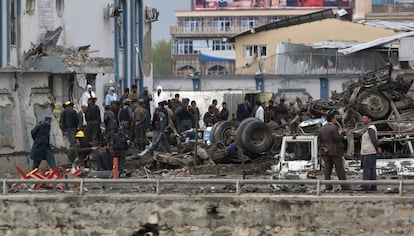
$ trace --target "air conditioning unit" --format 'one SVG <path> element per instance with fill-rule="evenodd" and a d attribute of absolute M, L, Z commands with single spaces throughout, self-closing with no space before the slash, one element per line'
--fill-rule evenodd
<path fill-rule="evenodd" d="M 120 16 L 120 14 L 124 11 L 119 7 L 118 7 L 113 4 L 108 4 L 106 8 L 104 10 L 104 17 L 106 18 Z"/>
<path fill-rule="evenodd" d="M 145 19 L 147 23 L 150 22 L 158 21 L 159 13 L 159 12 L 156 8 L 152 8 L 146 7 L 145 12 Z"/>

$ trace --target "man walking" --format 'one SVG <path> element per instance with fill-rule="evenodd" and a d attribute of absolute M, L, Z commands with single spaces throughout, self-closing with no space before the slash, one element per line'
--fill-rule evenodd
<path fill-rule="evenodd" d="M 156 120 L 154 120 L 154 122 L 153 143 L 150 149 L 149 148 L 149 152 L 152 156 L 154 150 L 157 150 L 158 146 L 160 143 L 164 146 L 165 150 L 165 151 L 170 152 L 170 148 L 166 134 L 166 130 L 168 122 L 168 118 L 167 117 L 161 110 L 161 108 L 156 108 L 155 110 L 155 114 Z"/>
<path fill-rule="evenodd" d="M 363 169 L 363 180 L 376 180 L 376 160 L 377 154 L 382 154 L 382 151 L 378 144 L 377 131 L 376 126 L 371 124 L 372 121 L 372 117 L 368 115 L 362 115 L 362 121 L 366 128 L 361 138 L 361 161 L 362 161 L 361 165 Z M 376 191 L 377 189 L 376 185 L 362 185 L 360 190 L 367 191 Z"/>
<path fill-rule="evenodd" d="M 44 120 L 35 126 L 31 131 L 31 135 L 34 141 L 33 145 L 31 150 L 30 157 L 33 161 L 32 169 L 38 168 L 42 160 L 46 160 L 51 168 L 55 168 L 56 164 L 53 152 L 51 149 L 49 140 L 50 138 L 50 133 L 52 117 L 46 116 Z"/>
<path fill-rule="evenodd" d="M 337 174 L 339 180 L 346 180 L 346 175 L 344 167 L 343 162 L 342 156 L 344 152 L 343 143 L 343 135 L 340 134 L 338 130 L 337 121 L 334 113 L 329 113 L 326 118 L 328 123 L 323 126 L 319 131 L 318 138 L 318 144 L 321 151 L 324 163 L 324 174 L 325 180 L 330 180 L 332 172 L 333 167 L 335 164 L 335 170 Z M 347 185 L 344 184 L 340 186 L 342 190 L 348 190 L 351 188 Z M 325 190 L 332 190 L 332 184 L 327 184 Z M 344 127 L 343 132 L 345 132 L 348 130 Z"/>

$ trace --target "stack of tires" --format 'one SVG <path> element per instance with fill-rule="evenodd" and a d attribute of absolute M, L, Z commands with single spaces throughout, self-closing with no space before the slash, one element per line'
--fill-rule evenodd
<path fill-rule="evenodd" d="M 237 142 L 238 147 L 250 153 L 254 154 L 258 154 L 269 151 L 271 147 L 273 142 L 272 131 L 265 123 L 256 118 L 247 118 L 240 123 L 233 121 L 221 121 L 217 123 L 212 127 L 210 135 L 210 139 L 211 143 L 225 143 L 231 141 Z M 234 131 L 235 129 L 237 129 L 235 134 Z"/>

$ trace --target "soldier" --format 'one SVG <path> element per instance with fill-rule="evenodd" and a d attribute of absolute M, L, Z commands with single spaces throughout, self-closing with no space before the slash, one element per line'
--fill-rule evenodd
<path fill-rule="evenodd" d="M 124 129 L 124 134 L 128 137 L 130 137 L 131 136 L 130 131 L 131 133 L 131 128 L 133 120 L 133 115 L 130 105 L 131 100 L 129 98 L 125 98 L 123 102 L 124 104 L 122 108 L 120 110 L 118 114 L 119 127 L 123 129 Z"/>
<path fill-rule="evenodd" d="M 205 124 L 206 127 L 210 127 L 217 123 L 217 118 L 215 113 L 215 109 L 213 105 L 210 105 L 208 109 L 208 112 L 206 112 L 203 118 L 203 120 Z"/>
<path fill-rule="evenodd" d="M 192 100 L 194 101 L 191 101 L 191 105 L 190 112 L 193 118 L 192 123 L 192 128 L 199 128 L 200 114 L 199 108 L 197 106 L 196 101 Z"/>
<path fill-rule="evenodd" d="M 153 143 L 150 149 L 149 148 L 149 152 L 152 156 L 153 152 L 153 151 L 157 149 L 159 144 L 161 143 L 164 147 L 167 152 L 170 152 L 170 148 L 166 135 L 166 130 L 168 123 L 168 119 L 166 115 L 162 112 L 160 108 L 156 108 L 155 110 L 154 117 L 156 118 L 153 125 L 154 129 L 153 138 Z"/>
<path fill-rule="evenodd" d="M 99 139 L 101 136 L 100 132 L 101 114 L 99 107 L 95 104 L 95 98 L 89 98 L 88 101 L 88 108 L 87 108 L 85 117 L 87 124 L 86 133 L 86 137 L 89 143 L 90 142 L 99 143 Z"/>
<path fill-rule="evenodd" d="M 68 137 L 69 143 L 69 147 L 73 147 L 75 141 L 75 137 L 76 131 L 78 127 L 78 116 L 76 112 L 73 108 L 74 104 L 70 101 L 68 101 L 64 103 L 64 110 L 61 115 L 60 120 L 60 126 L 65 135 Z"/>
<path fill-rule="evenodd" d="M 104 119 L 106 135 L 106 142 L 110 144 L 116 132 L 118 127 L 118 123 L 115 115 L 111 109 L 110 110 L 110 106 L 105 106 Z"/>
<path fill-rule="evenodd" d="M 151 119 L 150 102 L 151 100 L 152 102 L 152 95 L 149 93 L 148 88 L 147 86 L 144 86 L 143 89 L 144 90 L 140 97 L 140 98 L 144 100 L 144 107 L 146 110 L 146 128 L 149 128 Z"/>
<path fill-rule="evenodd" d="M 137 85 L 132 85 L 132 93 L 129 94 L 128 97 L 132 102 L 137 101 L 138 101 L 139 97 L 139 95 Z"/>
<path fill-rule="evenodd" d="M 146 135 L 145 131 L 146 123 L 146 110 L 144 107 L 144 100 L 139 98 L 138 102 L 138 106 L 135 110 L 134 113 L 135 133 L 135 137 L 134 144 L 137 145 L 140 150 L 144 149 L 147 142 L 146 141 Z"/>
<path fill-rule="evenodd" d="M 29 158 L 33 160 L 33 164 L 32 169 L 38 168 L 42 160 L 46 160 L 51 168 L 55 168 L 56 164 L 53 152 L 50 146 L 50 129 L 52 117 L 46 116 L 44 120 L 35 126 L 31 131 L 31 135 L 34 141 Z"/>

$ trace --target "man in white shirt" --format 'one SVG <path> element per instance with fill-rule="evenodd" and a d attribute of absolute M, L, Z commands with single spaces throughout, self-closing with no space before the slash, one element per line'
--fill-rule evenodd
<path fill-rule="evenodd" d="M 265 119 L 265 117 L 263 105 L 260 101 L 256 101 L 257 109 L 255 115 L 255 117 L 262 121 L 263 123 Z"/>

